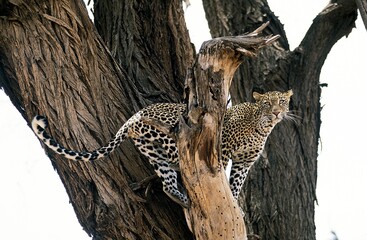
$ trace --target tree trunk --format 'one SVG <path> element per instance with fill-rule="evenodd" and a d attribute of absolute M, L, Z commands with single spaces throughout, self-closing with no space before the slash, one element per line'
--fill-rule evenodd
<path fill-rule="evenodd" d="M 170 42 L 170 49 L 160 49 L 161 53 L 165 53 L 163 62 L 160 54 L 153 54 L 134 65 L 135 59 L 130 60 L 131 66 L 138 66 L 137 73 L 144 73 L 145 79 L 152 81 L 140 84 L 139 76 L 132 74 L 132 67 L 126 70 L 121 69 L 111 56 L 87 15 L 85 7 L 82 1 L 63 0 L 59 1 L 30 1 L 26 4 L 13 1 L 1 1 L 0 36 L 1 75 L 0 84 L 24 117 L 29 122 L 36 113 L 48 116 L 52 135 L 65 146 L 72 149 L 94 149 L 105 143 L 134 112 L 154 100 L 179 100 L 177 91 L 183 84 L 171 84 L 184 78 L 185 70 L 192 57 L 192 51 L 184 52 L 182 48 L 190 45 L 187 34 L 178 36 L 184 27 L 182 8 L 179 1 L 158 5 L 148 11 L 159 12 L 168 17 L 160 22 L 170 26 L 171 35 L 163 34 L 159 41 Z M 191 239 L 192 235 L 188 229 L 181 208 L 166 197 L 159 182 L 147 191 L 148 196 L 144 196 L 145 187 L 136 192 L 132 191 L 131 184 L 139 182 L 154 174 L 148 162 L 140 156 L 129 141 L 107 159 L 91 163 L 80 163 L 66 161 L 61 157 L 48 152 L 69 196 L 78 218 L 85 231 L 95 239 Z M 151 94 L 153 88 L 168 94 L 160 99 L 159 94 L 142 96 L 143 91 Z M 160 46 L 155 43 L 150 45 L 157 50 Z M 169 71 L 172 64 L 177 68 Z M 180 43 L 171 39 L 181 39 Z M 176 13 L 174 17 L 169 11 Z M 160 66 L 163 70 L 158 72 Z M 136 12 L 142 9 L 138 7 Z"/>
<path fill-rule="evenodd" d="M 245 219 L 249 234 L 259 235 L 261 239 L 315 239 L 314 208 L 314 202 L 316 198 L 317 154 L 320 123 L 320 96 L 319 75 L 326 56 L 336 41 L 351 32 L 356 18 L 356 7 L 353 1 L 346 1 L 338 4 L 336 8 L 324 9 L 315 19 L 300 46 L 292 52 L 289 49 L 285 34 L 281 23 L 270 10 L 266 2 L 261 0 L 243 1 L 236 0 L 226 1 L 214 1 L 203 0 L 204 6 L 213 37 L 239 34 L 270 20 L 269 33 L 282 35 L 282 39 L 279 43 L 265 49 L 257 58 L 249 59 L 239 68 L 232 85 L 231 96 L 234 103 L 251 100 L 251 94 L 254 90 L 262 92 L 273 90 L 280 90 L 293 89 L 294 93 L 290 109 L 301 118 L 298 124 L 284 121 L 275 128 L 270 136 L 262 158 L 251 169 L 242 193 L 242 203 L 245 214 Z"/>

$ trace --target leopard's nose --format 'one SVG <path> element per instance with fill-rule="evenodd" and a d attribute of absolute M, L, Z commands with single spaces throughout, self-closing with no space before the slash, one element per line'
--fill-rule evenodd
<path fill-rule="evenodd" d="M 280 113 L 279 111 L 278 111 L 274 111 L 273 113 L 277 118 Z"/>

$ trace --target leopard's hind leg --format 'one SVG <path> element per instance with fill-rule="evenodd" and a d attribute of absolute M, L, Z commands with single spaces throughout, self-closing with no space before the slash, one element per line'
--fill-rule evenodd
<path fill-rule="evenodd" d="M 174 201 L 182 206 L 186 208 L 188 207 L 188 199 L 186 194 L 182 193 L 178 190 L 177 173 L 175 170 L 177 167 L 172 165 L 167 161 L 166 154 L 162 153 L 162 149 L 151 143 L 145 142 L 145 144 L 140 145 L 136 144 L 141 153 L 147 157 L 148 157 L 150 163 L 153 167 L 158 176 L 161 180 L 163 185 L 163 191 Z"/>
<path fill-rule="evenodd" d="M 189 203 L 187 195 L 179 191 L 178 187 L 177 174 L 176 170 L 178 170 L 178 151 L 173 140 L 166 135 L 158 131 L 153 127 L 148 125 L 144 126 L 140 125 L 139 129 L 135 128 L 135 134 L 130 135 L 134 143 L 141 153 L 148 158 L 150 163 L 161 180 L 163 185 L 163 191 L 174 201 L 187 209 Z M 137 129 L 140 132 L 137 135 Z"/>

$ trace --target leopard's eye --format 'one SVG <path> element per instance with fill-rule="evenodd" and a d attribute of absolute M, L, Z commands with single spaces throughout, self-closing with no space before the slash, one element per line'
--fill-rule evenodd
<path fill-rule="evenodd" d="M 279 102 L 280 104 L 284 104 L 285 103 L 285 99 L 280 99 Z"/>
<path fill-rule="evenodd" d="M 264 105 L 268 107 L 271 105 L 269 101 L 264 101 Z"/>

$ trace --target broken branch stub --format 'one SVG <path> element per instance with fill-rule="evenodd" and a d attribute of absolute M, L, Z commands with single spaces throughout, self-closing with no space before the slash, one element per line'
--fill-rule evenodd
<path fill-rule="evenodd" d="M 271 44 L 277 40 L 280 36 L 279 35 L 262 37 L 258 36 L 261 32 L 269 23 L 266 23 L 254 31 L 245 35 L 224 37 L 217 38 L 204 42 L 202 45 L 193 68 L 193 72 L 196 76 L 190 76 L 189 77 L 191 81 L 193 77 L 196 77 L 196 80 L 200 86 L 210 84 L 215 85 L 208 89 L 204 87 L 203 91 L 197 96 L 204 96 L 204 91 L 210 90 L 214 93 L 221 93 L 221 96 L 214 95 L 212 96 L 215 100 L 222 96 L 220 103 L 226 104 L 231 83 L 234 74 L 238 67 L 242 62 L 244 57 L 255 57 L 258 50 L 263 47 Z M 209 80 L 209 82 L 201 84 L 201 80 L 205 81 Z M 208 104 L 207 100 L 203 99 L 202 103 Z M 190 105 L 190 97 L 188 101 Z M 198 98 L 198 103 L 201 101 Z M 215 87 L 219 89 L 214 90 Z M 205 74 L 201 77 L 199 76 Z"/>
<path fill-rule="evenodd" d="M 279 36 L 258 37 L 267 24 L 264 24 L 258 29 L 251 33 L 239 36 L 217 38 L 203 43 L 194 65 L 186 77 L 186 98 L 188 102 L 188 116 L 181 119 L 177 143 L 179 151 L 181 175 L 191 202 L 190 208 L 185 211 L 188 224 L 197 239 L 246 239 L 246 231 L 243 219 L 239 208 L 231 193 L 224 169 L 220 163 L 221 153 L 221 131 L 224 112 L 225 114 L 230 85 L 235 71 L 242 62 L 244 56 L 253 57 L 259 49 L 274 42 Z"/>

